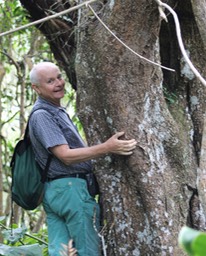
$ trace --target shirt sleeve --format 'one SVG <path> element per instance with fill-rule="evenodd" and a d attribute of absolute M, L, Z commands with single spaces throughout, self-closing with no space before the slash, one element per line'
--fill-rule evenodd
<path fill-rule="evenodd" d="M 43 147 L 47 149 L 47 150 L 51 147 L 53 147 L 59 145 L 68 144 L 66 139 L 63 134 L 58 124 L 52 115 L 47 111 L 44 110 L 40 110 L 35 112 L 32 116 L 30 120 L 30 128 L 35 137 L 35 139 L 39 141 Z"/>

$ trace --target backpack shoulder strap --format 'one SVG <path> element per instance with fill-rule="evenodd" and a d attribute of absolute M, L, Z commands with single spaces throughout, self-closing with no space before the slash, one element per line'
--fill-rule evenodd
<path fill-rule="evenodd" d="M 48 109 L 50 108 L 40 107 L 39 107 L 35 109 L 31 111 L 31 112 L 28 119 L 24 135 L 24 137 L 28 138 L 29 136 L 29 121 L 34 112 L 38 111 L 36 110 L 42 110 L 40 109 L 45 110 L 48 112 L 52 115 L 54 115 L 54 113 L 53 112 Z"/>

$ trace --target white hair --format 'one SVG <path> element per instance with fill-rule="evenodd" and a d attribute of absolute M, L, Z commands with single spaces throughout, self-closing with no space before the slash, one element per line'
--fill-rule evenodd
<path fill-rule="evenodd" d="M 47 67 L 57 67 L 54 63 L 50 62 L 41 62 L 35 65 L 34 66 L 30 72 L 30 78 L 31 84 L 35 85 L 39 85 L 39 74 L 38 74 L 41 69 Z"/>

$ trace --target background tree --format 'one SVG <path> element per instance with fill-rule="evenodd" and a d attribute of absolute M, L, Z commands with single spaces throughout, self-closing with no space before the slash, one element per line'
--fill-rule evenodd
<path fill-rule="evenodd" d="M 204 211 L 205 207 L 204 196 L 200 188 L 206 186 L 204 182 L 196 186 L 197 177 L 201 179 L 204 173 L 201 169 L 201 152 L 204 123 L 205 103 L 205 88 L 195 77 L 183 59 L 178 46 L 175 28 L 172 16 L 167 12 L 168 23 L 160 20 L 157 1 L 146 0 L 132 1 L 128 0 L 118 1 L 103 1 L 92 5 L 95 11 L 114 33 L 135 51 L 153 61 L 158 62 L 175 69 L 176 72 L 170 72 L 148 63 L 132 54 L 111 35 L 98 21 L 89 8 L 83 8 L 77 12 L 54 19 L 37 26 L 46 36 L 57 61 L 65 70 L 74 88 L 77 86 L 79 115 L 84 126 L 87 139 L 89 144 L 94 144 L 103 141 L 117 131 L 125 130 L 125 138 L 137 138 L 138 146 L 133 155 L 127 158 L 112 156 L 103 157 L 95 164 L 97 176 L 99 180 L 102 194 L 103 218 L 106 225 L 104 233 L 108 247 L 108 255 L 182 255 L 177 243 L 178 232 L 184 224 L 200 229 L 205 229 Z M 175 9 L 179 17 L 185 46 L 192 61 L 201 73 L 205 76 L 205 55 L 204 36 L 205 21 L 203 16 L 206 6 L 203 1 L 193 0 L 182 1 L 168 0 L 168 4 Z M 83 1 L 39 1 L 30 1 L 20 0 L 29 12 L 32 20 L 35 20 L 71 7 L 73 3 L 78 3 Z M 74 56 L 76 61 L 74 70 Z M 202 206 L 199 198 L 201 194 Z"/>
<path fill-rule="evenodd" d="M 9 224 L 11 216 L 11 198 L 10 191 L 11 175 L 9 166 L 14 145 L 16 140 L 21 137 L 24 132 L 25 124 L 28 114 L 35 99 L 35 95 L 32 91 L 28 79 L 28 73 L 33 64 L 31 59 L 38 60 L 36 61 L 46 58 L 52 59 L 52 53 L 47 51 L 48 45 L 43 35 L 33 27 L 24 31 L 4 37 L 0 38 L 1 51 L 0 52 L 0 84 L 1 88 L 0 107 L 0 114 L 1 118 L 0 129 L 0 195 L 0 216 L 5 216 L 5 223 Z M 28 23 L 25 12 L 18 1 L 7 1 L 0 4 L 1 15 L 0 22 L 1 32 L 10 30 L 15 26 L 22 25 Z M 41 208 L 39 212 L 34 218 L 34 215 L 23 211 L 15 204 L 13 222 L 20 225 L 26 218 L 30 226 L 30 228 L 37 232 L 43 226 L 39 226 L 39 223 L 44 223 L 44 212 Z"/>
<path fill-rule="evenodd" d="M 1 234 L 7 229 L 10 231 L 3 235 L 7 242 L 19 237 L 19 234 L 13 237 L 8 237 L 12 233 L 9 229 L 11 224 L 11 197 L 10 193 L 11 181 L 11 176 L 10 163 L 16 141 L 23 135 L 27 119 L 32 106 L 36 98 L 36 94 L 31 89 L 29 78 L 29 74 L 34 62 L 46 60 L 54 61 L 53 55 L 44 36 L 34 27 L 5 36 L 0 37 L 0 117 L 0 207 L 0 216 Z M 25 211 L 15 204 L 12 218 L 13 228 L 18 227 L 18 234 L 21 229 L 21 236 L 25 233 L 24 225 L 25 223 L 29 233 L 23 241 L 21 238 L 21 243 L 17 241 L 16 246 L 21 245 L 23 242 L 27 244 L 32 244 L 37 241 L 29 237 L 32 233 L 39 233 L 37 238 L 47 241 L 47 231 L 45 228 L 45 214 L 42 207 L 40 207 L 34 211 Z M 18 0 L 12 1 L 8 1 L 0 2 L 0 11 L 1 9 L 0 23 L 1 33 L 8 31 L 14 28 L 28 23 L 26 11 L 21 5 Z M 75 122 L 79 125 L 79 121 L 74 114 L 74 92 L 67 81 L 66 90 L 67 91 L 64 104 L 67 108 Z M 8 254 L 7 248 L 0 245 L 0 250 L 6 250 L 6 254 Z M 0 241 L 5 243 L 2 236 Z M 47 255 L 46 249 L 43 255 Z M 26 248 L 27 252 L 32 249 Z M 17 251 L 21 249 L 16 248 Z"/>

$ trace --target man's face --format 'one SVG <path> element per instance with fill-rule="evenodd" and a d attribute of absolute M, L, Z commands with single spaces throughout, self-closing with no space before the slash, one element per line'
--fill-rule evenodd
<path fill-rule="evenodd" d="M 39 70 L 38 69 L 39 84 L 37 85 L 33 85 L 33 87 L 39 95 L 43 98 L 56 105 L 60 105 L 60 101 L 64 96 L 64 87 L 65 83 L 64 79 L 63 79 L 60 71 L 57 66 L 51 65 L 46 65 Z"/>

